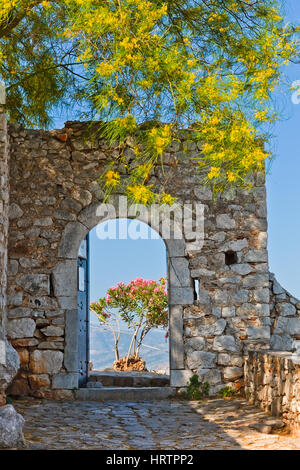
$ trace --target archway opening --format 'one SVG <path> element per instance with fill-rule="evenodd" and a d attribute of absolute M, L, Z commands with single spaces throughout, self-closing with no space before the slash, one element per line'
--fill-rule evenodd
<path fill-rule="evenodd" d="M 93 309 L 89 308 L 90 304 L 106 298 L 108 289 L 115 287 L 121 282 L 126 286 L 135 281 L 141 279 L 149 282 L 154 281 L 159 283 L 162 278 L 167 278 L 168 267 L 166 246 L 159 234 L 146 224 L 136 219 L 109 219 L 94 227 L 82 243 L 79 251 L 78 266 L 78 289 L 79 351 L 80 386 L 84 386 L 87 381 L 89 387 L 98 382 L 102 385 L 110 385 L 121 384 L 120 380 L 113 382 L 111 376 L 120 377 L 113 367 L 116 358 L 115 353 L 115 339 L 111 325 L 118 336 L 117 325 L 110 319 L 109 323 L 101 321 Z M 150 372 L 165 378 L 169 373 L 169 358 L 168 325 L 150 328 L 143 340 L 139 350 L 139 355 L 145 363 L 145 371 L 123 373 L 122 376 L 132 377 Z M 126 358 L 129 352 L 134 330 L 130 324 L 121 318 L 119 325 L 118 353 L 120 358 Z M 126 380 L 124 384 L 130 386 L 138 381 Z M 110 313 L 118 315 L 117 310 L 113 309 Z"/>

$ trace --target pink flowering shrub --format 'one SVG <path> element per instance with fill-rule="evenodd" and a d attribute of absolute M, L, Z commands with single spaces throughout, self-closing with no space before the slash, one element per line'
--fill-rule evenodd
<path fill-rule="evenodd" d="M 133 332 L 127 356 L 127 358 L 132 357 L 138 358 L 141 345 L 145 337 L 152 328 L 160 328 L 167 329 L 168 325 L 168 296 L 166 290 L 166 278 L 162 278 L 158 281 L 136 278 L 127 285 L 120 281 L 116 287 L 112 287 L 107 290 L 106 296 L 90 304 L 90 309 L 95 312 L 101 324 L 104 324 L 110 328 L 114 336 L 116 361 L 119 361 L 119 355 L 118 346 L 120 335 L 120 320 L 126 321 L 129 329 Z"/>

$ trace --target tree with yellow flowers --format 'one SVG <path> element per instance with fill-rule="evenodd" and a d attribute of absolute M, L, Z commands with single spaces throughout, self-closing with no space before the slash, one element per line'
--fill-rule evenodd
<path fill-rule="evenodd" d="M 7 110 L 12 121 L 18 121 L 30 126 L 49 126 L 51 112 L 59 106 L 84 110 L 80 116 L 86 119 L 99 121 L 99 132 L 120 147 L 120 157 L 109 165 L 103 178 L 103 183 L 109 193 L 124 183 L 128 194 L 133 200 L 146 204 L 153 201 L 172 203 L 173 199 L 169 194 L 155 194 L 148 182 L 153 165 L 163 163 L 164 150 L 176 139 L 178 129 L 183 128 L 188 130 L 192 139 L 202 142 L 202 150 L 198 156 L 199 174 L 204 182 L 221 191 L 233 185 L 249 186 L 249 175 L 264 168 L 264 162 L 268 156 L 263 144 L 266 140 L 265 127 L 277 118 L 269 100 L 274 89 L 280 82 L 280 67 L 298 56 L 298 27 L 285 24 L 282 14 L 280 0 L 74 0 L 0 0 L 0 75 L 7 86 Z M 130 135 L 135 164 L 127 169 L 127 160 L 122 150 Z M 125 184 L 119 173 L 122 164 L 127 175 Z"/>

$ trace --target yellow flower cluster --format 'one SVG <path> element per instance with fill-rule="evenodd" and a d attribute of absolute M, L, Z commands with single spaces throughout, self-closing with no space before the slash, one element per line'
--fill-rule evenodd
<path fill-rule="evenodd" d="M 199 161 L 199 166 L 202 171 L 207 168 L 207 175 L 204 179 L 212 184 L 218 191 L 238 182 L 241 186 L 248 187 L 249 183 L 247 179 L 250 172 L 262 171 L 264 168 L 264 162 L 269 155 L 263 148 L 257 132 L 253 126 L 238 112 L 227 109 L 227 119 L 221 117 L 218 111 L 215 117 L 214 115 L 203 117 L 202 128 L 200 123 L 198 135 L 200 140 L 204 141 L 202 148 L 202 155 Z M 256 117 L 262 118 L 267 111 L 256 111 Z"/>
<path fill-rule="evenodd" d="M 160 198 L 160 202 L 161 204 L 172 205 L 176 202 L 176 198 L 171 196 L 170 194 L 163 193 Z"/>
<path fill-rule="evenodd" d="M 152 202 L 155 197 L 155 194 L 151 191 L 151 187 L 143 185 L 135 185 L 133 186 L 129 186 L 127 187 L 128 195 L 132 198 L 135 203 L 139 203 L 145 205 L 146 205 Z"/>
<path fill-rule="evenodd" d="M 96 68 L 96 72 L 101 76 L 105 77 L 109 77 L 114 73 L 115 69 L 114 65 L 110 63 L 106 62 L 102 62 Z M 86 57 L 85 58 L 86 60 Z"/>
<path fill-rule="evenodd" d="M 159 127 L 155 127 L 149 132 L 148 137 L 148 143 L 147 141 L 148 148 L 152 148 L 154 152 L 158 155 L 162 155 L 163 152 L 171 142 L 172 140 L 172 126 L 173 125 L 170 124 Z"/>
<path fill-rule="evenodd" d="M 215 167 L 211 167 L 209 172 L 208 174 L 208 178 L 211 179 L 218 177 L 220 174 L 220 168 Z"/>
<path fill-rule="evenodd" d="M 106 174 L 105 176 L 106 182 L 105 181 L 106 186 L 114 187 L 120 183 L 120 177 L 119 173 L 112 170 L 109 170 Z"/>
<path fill-rule="evenodd" d="M 262 111 L 257 111 L 255 114 L 255 118 L 259 121 L 261 122 L 269 120 L 268 119 L 268 110 L 264 110 Z"/>

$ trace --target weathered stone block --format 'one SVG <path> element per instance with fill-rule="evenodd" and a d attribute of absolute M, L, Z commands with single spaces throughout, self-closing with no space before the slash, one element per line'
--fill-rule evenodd
<path fill-rule="evenodd" d="M 274 294 L 277 295 L 285 293 L 285 291 L 281 285 L 280 285 L 276 279 L 274 279 L 272 289 Z"/>
<path fill-rule="evenodd" d="M 57 337 L 59 336 L 63 336 L 64 332 L 64 329 L 61 327 L 51 325 L 41 329 L 41 330 L 44 335 L 49 336 Z"/>
<path fill-rule="evenodd" d="M 22 307 L 19 307 L 8 310 L 7 318 L 23 318 L 32 316 L 32 311 L 30 308 Z"/>
<path fill-rule="evenodd" d="M 77 273 L 77 260 L 66 260 L 64 261 L 58 262 L 53 271 L 53 282 L 54 294 L 59 297 L 61 296 L 65 297 L 69 296 L 71 297 L 77 290 L 77 275 L 73 273 Z"/>
<path fill-rule="evenodd" d="M 23 296 L 22 292 L 16 292 L 7 296 L 7 305 L 10 306 L 18 306 L 22 305 L 23 300 Z"/>
<path fill-rule="evenodd" d="M 63 358 L 63 353 L 59 351 L 46 350 L 40 351 L 42 350 L 34 350 L 30 356 L 30 369 L 33 373 L 42 374 L 57 374 L 60 370 L 62 366 Z"/>
<path fill-rule="evenodd" d="M 196 373 L 199 377 L 199 381 L 202 382 L 207 382 L 211 385 L 216 385 L 222 382 L 221 372 L 219 370 L 207 369 L 201 369 L 197 371 L 196 372 Z"/>
<path fill-rule="evenodd" d="M 215 354 L 208 352 L 197 351 L 193 351 L 186 359 L 187 365 L 190 369 L 199 369 L 201 368 L 206 369 L 210 369 L 214 367 L 215 366 L 216 358 L 216 354 Z"/>
<path fill-rule="evenodd" d="M 200 289 L 199 292 L 199 297 L 198 301 L 199 305 L 210 305 L 211 301 L 210 295 L 208 290 Z"/>
<path fill-rule="evenodd" d="M 8 276 L 15 276 L 17 274 L 19 266 L 19 264 L 17 260 L 10 260 L 8 264 Z"/>
<path fill-rule="evenodd" d="M 170 272 L 169 279 L 170 285 L 180 287 L 191 287 L 192 284 L 191 275 L 189 268 L 189 263 L 187 259 L 183 257 L 169 257 L 169 262 Z"/>
<path fill-rule="evenodd" d="M 276 305 L 276 310 L 279 315 L 286 316 L 295 316 L 297 312 L 295 306 L 289 303 L 281 302 Z"/>
<path fill-rule="evenodd" d="M 73 296 L 58 296 L 57 299 L 61 309 L 72 310 L 76 308 L 77 306 L 77 296 L 75 295 L 71 295 Z"/>
<path fill-rule="evenodd" d="M 170 385 L 173 387 L 186 387 L 189 380 L 193 373 L 191 370 L 186 369 L 184 370 L 171 370 L 170 373 Z"/>
<path fill-rule="evenodd" d="M 228 381 L 229 380 L 236 380 L 242 377 L 243 375 L 243 368 L 241 367 L 225 367 L 224 372 L 224 379 Z"/>
<path fill-rule="evenodd" d="M 197 268 L 199 269 L 195 269 L 191 270 L 191 277 L 193 278 L 197 278 L 210 277 L 215 275 L 215 273 L 214 271 L 203 268 Z"/>
<path fill-rule="evenodd" d="M 169 290 L 170 292 L 170 305 L 188 305 L 193 304 L 194 300 L 194 293 L 193 288 L 189 287 L 173 287 L 171 286 Z"/>
<path fill-rule="evenodd" d="M 45 274 L 24 274 L 17 278 L 16 283 L 20 286 L 27 292 L 31 294 L 35 294 L 39 293 L 50 294 L 50 286 L 49 275 Z"/>
<path fill-rule="evenodd" d="M 224 366 L 224 365 L 228 365 L 230 363 L 230 359 L 231 359 L 229 354 L 222 353 L 218 354 L 217 363 L 218 364 Z"/>
<path fill-rule="evenodd" d="M 43 226 L 43 227 L 47 226 L 51 226 L 53 223 L 53 221 L 51 217 L 46 217 L 44 218 L 40 218 L 35 220 L 34 222 L 34 226 Z"/>
<path fill-rule="evenodd" d="M 241 289 L 237 291 L 232 293 L 231 296 L 232 300 L 234 304 L 247 303 L 249 298 L 249 291 L 245 289 Z"/>
<path fill-rule="evenodd" d="M 55 389 L 71 389 L 78 388 L 78 374 L 76 373 L 63 373 L 56 375 L 53 377 L 52 388 Z"/>
<path fill-rule="evenodd" d="M 243 280 L 243 285 L 244 287 L 253 288 L 259 288 L 268 287 L 269 281 L 269 279 L 268 274 L 248 274 Z"/>
<path fill-rule="evenodd" d="M 266 250 L 250 250 L 245 256 L 245 258 L 244 258 L 246 262 L 267 262 L 268 260 L 268 255 Z"/>
<path fill-rule="evenodd" d="M 16 375 L 20 365 L 20 360 L 18 354 L 7 339 L 2 337 L 1 342 L 1 349 L 0 372 L 0 394 L 4 393 Z"/>
<path fill-rule="evenodd" d="M 269 340 L 270 338 L 270 327 L 266 326 L 262 327 L 248 327 L 247 330 L 247 334 L 249 339 L 258 340 Z"/>
<path fill-rule="evenodd" d="M 183 333 L 183 310 L 182 306 L 170 306 L 169 328 L 170 354 L 170 365 L 171 369 L 184 369 L 184 356 Z"/>
<path fill-rule="evenodd" d="M 228 292 L 225 290 L 220 289 L 215 291 L 213 296 L 214 302 L 216 305 L 223 306 L 227 306 L 228 304 Z"/>
<path fill-rule="evenodd" d="M 253 297 L 256 302 L 263 303 L 269 303 L 270 298 L 270 294 L 269 289 L 265 288 L 261 288 L 263 289 L 256 289 L 253 293 Z"/>
<path fill-rule="evenodd" d="M 270 346 L 272 350 L 276 351 L 289 351 L 292 349 L 293 343 L 293 339 L 291 336 L 287 335 L 281 335 L 283 336 L 276 335 L 272 335 L 270 341 Z"/>
<path fill-rule="evenodd" d="M 218 351 L 231 351 L 235 352 L 238 351 L 238 347 L 236 343 L 236 341 L 234 337 L 229 335 L 222 335 L 224 336 L 219 336 L 214 339 L 213 348 L 213 350 Z"/>
<path fill-rule="evenodd" d="M 19 414 L 16 411 L 13 406 L 9 404 L 4 406 L 0 408 L 0 448 L 14 448 L 25 445 L 24 444 L 23 427 L 25 422 L 24 418 Z"/>
<path fill-rule="evenodd" d="M 45 374 L 30 374 L 28 377 L 29 382 L 31 390 L 38 390 L 44 388 L 49 388 L 50 386 L 50 382 L 49 375 Z"/>
<path fill-rule="evenodd" d="M 9 207 L 9 219 L 14 219 L 22 217 L 23 213 L 24 213 L 22 209 L 15 203 L 11 203 Z"/>
<path fill-rule="evenodd" d="M 31 318 L 18 318 L 20 319 L 16 319 L 8 320 L 7 325 L 7 333 L 8 337 L 12 339 L 21 338 L 30 338 L 34 336 L 35 327 L 36 327 L 35 321 Z"/>
<path fill-rule="evenodd" d="M 78 372 L 78 334 L 77 330 L 78 318 L 78 309 L 73 310 L 68 310 L 66 313 L 65 336 L 66 344 L 64 354 L 64 365 L 68 372 Z"/>
<path fill-rule="evenodd" d="M 65 259 L 77 259 L 79 247 L 81 242 L 85 237 L 88 231 L 87 227 L 79 222 L 69 222 L 63 232 L 60 246 L 58 252 L 58 257 Z"/>
<path fill-rule="evenodd" d="M 64 348 L 63 342 L 61 341 L 51 341 L 47 340 L 49 341 L 43 341 L 38 344 L 38 349 L 44 349 L 59 350 L 63 350 Z"/>
<path fill-rule="evenodd" d="M 184 257 L 185 255 L 185 243 L 183 239 L 173 239 L 169 238 L 171 239 L 165 240 L 167 246 L 168 254 L 171 257 Z"/>
<path fill-rule="evenodd" d="M 221 247 L 222 251 L 227 251 L 232 250 L 230 251 L 238 252 L 248 247 L 249 244 L 247 239 L 245 238 L 243 239 L 242 239 L 230 241 L 226 243 Z M 233 268 L 234 265 L 230 267 Z"/>
<path fill-rule="evenodd" d="M 195 337 L 187 339 L 187 340 L 185 344 L 185 349 L 187 356 L 192 352 L 195 351 L 201 351 L 205 349 L 206 343 L 205 338 L 203 337 Z"/>
<path fill-rule="evenodd" d="M 236 308 L 233 306 L 229 307 L 223 307 L 222 310 L 222 314 L 221 314 L 223 318 L 234 317 L 236 313 Z"/>
<path fill-rule="evenodd" d="M 247 263 L 243 263 L 245 264 L 236 264 L 231 266 L 231 270 L 237 273 L 238 274 L 242 275 L 246 275 L 252 272 L 253 270 L 251 266 Z"/>
<path fill-rule="evenodd" d="M 216 224 L 218 228 L 225 229 L 234 229 L 235 227 L 235 221 L 227 214 L 221 214 L 216 217 Z"/>
<path fill-rule="evenodd" d="M 189 328 L 187 328 L 187 334 L 194 336 L 215 336 L 220 335 L 224 332 L 227 322 L 223 319 L 217 319 L 212 316 L 205 316 L 198 319 L 196 324 L 191 324 Z"/>
<path fill-rule="evenodd" d="M 62 202 L 60 206 L 63 210 L 79 212 L 82 208 L 82 205 L 78 202 L 73 199 L 74 198 L 66 197 Z"/>
<path fill-rule="evenodd" d="M 276 323 L 275 329 L 274 330 L 274 334 L 276 335 L 280 334 L 287 335 L 299 335 L 300 333 L 300 318 L 279 317 Z"/>
<path fill-rule="evenodd" d="M 194 189 L 194 192 L 197 199 L 201 201 L 209 201 L 213 198 L 211 189 L 207 187 L 203 186 L 202 186 Z"/>

